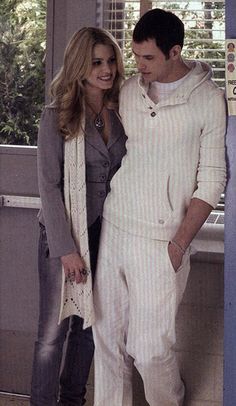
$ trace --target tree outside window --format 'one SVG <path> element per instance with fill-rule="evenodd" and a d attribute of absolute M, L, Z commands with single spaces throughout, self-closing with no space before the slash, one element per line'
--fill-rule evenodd
<path fill-rule="evenodd" d="M 45 69 L 44 65 L 46 44 L 46 0 L 1 0 L 0 11 L 0 124 L 0 144 L 28 145 L 36 145 L 39 120 L 44 102 Z"/>

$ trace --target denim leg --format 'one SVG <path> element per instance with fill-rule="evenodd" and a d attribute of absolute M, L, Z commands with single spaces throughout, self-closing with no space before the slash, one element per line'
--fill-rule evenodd
<path fill-rule="evenodd" d="M 53 406 L 57 404 L 57 400 L 59 388 L 59 378 L 63 348 L 64 343 L 69 324 L 69 319 L 64 320 L 59 326 L 58 321 L 61 291 L 61 262 L 59 258 L 50 258 L 49 256 L 45 228 L 41 226 L 39 242 L 38 261 L 40 298 L 39 309 L 39 318 L 38 337 L 35 343 L 33 367 L 32 373 L 31 394 L 31 406 Z"/>
<path fill-rule="evenodd" d="M 86 386 L 93 357 L 94 351 L 94 346 L 92 332 L 92 328 L 82 329 L 83 320 L 77 316 L 73 316 L 71 322 L 71 326 L 68 338 L 65 361 L 60 380 L 60 404 L 68 406 L 82 406 L 85 402 Z"/>
<path fill-rule="evenodd" d="M 82 319 L 76 316 L 63 320 L 59 326 L 58 322 L 61 293 L 61 262 L 59 258 L 50 258 L 49 253 L 45 228 L 41 224 L 40 229 L 38 260 L 40 295 L 38 339 L 35 344 L 31 391 L 31 406 L 57 406 L 57 401 L 60 381 L 60 404 L 68 406 L 82 406 L 85 402 L 86 385 L 93 357 L 94 347 L 92 332 L 91 328 L 84 330 L 82 328 Z M 94 276 L 96 266 L 100 228 L 100 218 L 89 229 L 89 242 L 92 272 Z M 62 359 L 63 347 L 67 333 L 68 333 L 67 345 L 63 369 L 60 377 L 61 363 Z M 71 318 L 70 329 L 69 328 L 69 322 Z"/>

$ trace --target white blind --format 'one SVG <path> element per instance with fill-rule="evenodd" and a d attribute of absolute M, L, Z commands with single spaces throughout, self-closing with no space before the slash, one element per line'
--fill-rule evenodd
<path fill-rule="evenodd" d="M 214 79 L 218 85 L 223 87 L 225 82 L 225 63 L 224 59 L 225 55 L 224 45 L 225 35 L 225 0 L 218 1 L 194 0 L 157 1 L 145 0 L 133 1 L 129 0 L 125 1 L 111 0 L 106 0 L 104 6 L 104 27 L 111 31 L 118 41 L 123 51 L 126 69 L 126 75 L 129 76 L 136 71 L 130 45 L 133 30 L 134 26 L 141 14 L 150 9 L 157 7 L 172 11 L 184 22 L 185 28 L 185 43 L 183 51 L 183 56 L 187 58 L 200 59 L 207 62 L 212 66 L 214 74 Z"/>

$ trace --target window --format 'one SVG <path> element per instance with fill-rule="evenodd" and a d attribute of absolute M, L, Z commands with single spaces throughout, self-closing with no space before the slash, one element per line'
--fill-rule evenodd
<path fill-rule="evenodd" d="M 29 145 L 36 145 L 39 120 L 45 95 L 44 84 L 45 81 L 44 62 L 46 43 L 46 0 L 1 0 L 0 15 L 0 34 L 1 38 L 0 49 L 0 144 Z"/>
<path fill-rule="evenodd" d="M 124 54 L 127 77 L 135 72 L 135 65 L 130 46 L 133 28 L 140 15 L 150 9 L 157 7 L 172 11 L 185 23 L 185 43 L 183 51 L 183 56 L 189 58 L 200 59 L 207 62 L 212 66 L 214 74 L 214 79 L 219 86 L 223 87 L 225 82 L 225 51 L 224 47 L 225 33 L 225 21 L 224 0 L 218 1 L 197 0 L 153 1 L 148 0 L 130 1 L 106 0 L 104 7 L 104 26 L 112 32 L 119 42 Z"/>

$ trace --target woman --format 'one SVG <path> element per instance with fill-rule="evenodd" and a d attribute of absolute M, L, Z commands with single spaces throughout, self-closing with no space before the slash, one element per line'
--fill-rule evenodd
<path fill-rule="evenodd" d="M 86 385 L 93 356 L 94 348 L 91 326 L 93 322 L 92 283 L 96 265 L 103 204 L 109 189 L 110 180 L 120 166 L 122 158 L 126 152 L 125 145 L 126 137 L 116 111 L 120 86 L 123 76 L 123 67 L 120 49 L 112 36 L 103 29 L 93 28 L 84 28 L 73 35 L 65 51 L 63 66 L 51 85 L 52 102 L 43 112 L 40 125 L 38 141 L 38 176 L 42 208 L 39 214 L 40 228 L 39 253 L 40 307 L 38 339 L 35 344 L 31 397 L 31 406 L 56 406 L 59 397 L 59 405 L 83 405 L 85 401 Z M 64 362 L 61 374 L 62 354 L 66 335 L 68 335 Z M 61 321 L 58 325 L 59 312 Z"/>

